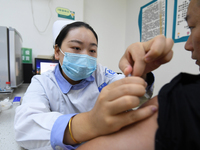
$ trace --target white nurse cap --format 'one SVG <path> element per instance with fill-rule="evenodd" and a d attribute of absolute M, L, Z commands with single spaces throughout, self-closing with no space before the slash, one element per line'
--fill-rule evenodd
<path fill-rule="evenodd" d="M 53 27 L 53 37 L 54 43 L 56 39 L 63 27 L 67 25 L 68 24 L 75 22 L 76 21 L 68 20 L 58 20 L 54 22 Z"/>

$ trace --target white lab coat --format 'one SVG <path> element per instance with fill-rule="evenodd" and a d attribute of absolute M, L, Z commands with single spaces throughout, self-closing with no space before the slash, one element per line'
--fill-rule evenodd
<path fill-rule="evenodd" d="M 41 75 L 37 75 L 33 77 L 31 83 L 26 92 L 23 98 L 22 105 L 17 108 L 15 117 L 14 126 L 16 134 L 16 140 L 19 145 L 27 149 L 48 150 L 52 149 L 50 141 L 51 130 L 55 122 L 58 117 L 64 114 L 69 114 L 90 111 L 93 107 L 96 101 L 99 94 L 98 87 L 104 83 L 109 84 L 124 77 L 124 75 L 113 75 L 111 70 L 109 70 L 99 64 L 97 66 L 97 70 L 92 74 L 95 79 L 93 83 L 92 81 L 87 87 L 79 90 L 70 90 L 66 95 L 62 93 L 57 82 L 53 71 L 49 71 Z"/>

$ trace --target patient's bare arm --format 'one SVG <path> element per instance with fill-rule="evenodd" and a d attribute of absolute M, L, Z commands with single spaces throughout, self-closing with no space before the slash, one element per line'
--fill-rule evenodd
<path fill-rule="evenodd" d="M 130 125 L 126 127 L 115 133 L 109 135 L 98 137 L 92 140 L 91 140 L 84 144 L 80 146 L 77 150 L 103 150 L 101 149 L 108 150 L 112 150 L 110 149 L 119 150 L 135 150 L 133 149 L 140 150 L 146 150 L 146 149 L 150 150 L 154 150 L 154 144 L 155 134 L 158 127 L 157 122 L 157 117 L 158 113 L 156 112 L 155 114 L 139 122 Z M 142 107 L 144 107 L 148 105 L 158 105 L 157 101 L 157 97 L 154 97 L 143 105 Z"/>

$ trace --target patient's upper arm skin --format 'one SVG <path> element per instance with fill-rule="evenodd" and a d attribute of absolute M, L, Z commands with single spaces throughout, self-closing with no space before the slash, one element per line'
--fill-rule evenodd
<path fill-rule="evenodd" d="M 110 149 L 117 150 L 134 150 L 134 149 L 138 150 L 142 150 L 146 149 L 150 150 L 154 150 L 154 144 L 155 134 L 158 127 L 157 122 L 157 117 L 158 113 L 157 111 L 154 115 L 139 122 L 130 125 L 125 127 L 119 131 L 115 133 L 95 138 L 96 139 L 91 140 L 77 148 L 77 150 L 103 150 L 101 149 L 108 150 L 112 150 Z M 157 100 L 157 96 L 150 100 L 141 107 L 143 107 L 154 104 L 154 105 L 158 105 Z"/>

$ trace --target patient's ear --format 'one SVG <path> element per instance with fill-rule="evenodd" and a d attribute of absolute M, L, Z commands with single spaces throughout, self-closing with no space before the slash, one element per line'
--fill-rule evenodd
<path fill-rule="evenodd" d="M 59 56 L 60 52 L 58 45 L 55 45 L 54 48 L 55 59 L 58 60 L 60 59 L 60 54 Z"/>

